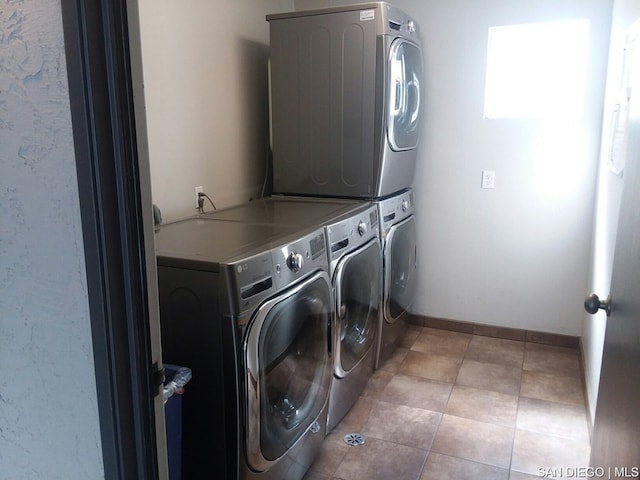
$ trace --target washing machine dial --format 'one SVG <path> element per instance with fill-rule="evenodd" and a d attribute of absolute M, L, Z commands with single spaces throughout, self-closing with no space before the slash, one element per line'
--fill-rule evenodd
<path fill-rule="evenodd" d="M 407 210 L 409 206 L 408 201 L 405 199 L 403 199 L 401 205 L 402 210 L 403 212 Z"/>
<path fill-rule="evenodd" d="M 362 236 L 363 236 L 366 234 L 367 230 L 367 226 L 366 222 L 362 221 L 361 220 L 358 224 L 357 230 L 359 235 Z"/>
<path fill-rule="evenodd" d="M 408 21 L 407 26 L 407 31 L 410 33 L 414 33 L 416 30 L 416 25 L 414 21 Z"/>
<path fill-rule="evenodd" d="M 304 260 L 302 254 L 296 253 L 292 251 L 289 255 L 287 259 L 287 265 L 290 270 L 294 272 L 298 272 L 302 268 Z"/>

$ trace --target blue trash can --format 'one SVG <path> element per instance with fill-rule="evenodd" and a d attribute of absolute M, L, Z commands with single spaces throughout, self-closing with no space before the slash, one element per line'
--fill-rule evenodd
<path fill-rule="evenodd" d="M 169 480 L 181 480 L 182 476 L 182 400 L 181 395 L 184 391 L 185 386 L 191 378 L 192 374 L 190 368 L 168 364 L 164 364 L 165 374 L 165 381 L 163 389 L 163 395 L 165 410 L 165 418 L 167 445 Z"/>

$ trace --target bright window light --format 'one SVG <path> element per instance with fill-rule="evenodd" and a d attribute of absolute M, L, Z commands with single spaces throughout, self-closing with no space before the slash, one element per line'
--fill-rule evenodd
<path fill-rule="evenodd" d="M 582 115 L 584 102 L 589 28 L 589 20 L 569 21 L 489 27 L 484 118 L 527 118 L 540 119 L 575 118 Z"/>

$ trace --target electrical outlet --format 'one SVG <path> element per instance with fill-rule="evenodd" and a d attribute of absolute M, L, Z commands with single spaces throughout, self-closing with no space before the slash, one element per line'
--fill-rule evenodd
<path fill-rule="evenodd" d="M 485 170 L 487 171 L 482 171 L 482 179 L 481 188 L 486 189 L 491 189 L 495 188 L 495 171 L 491 171 Z"/>
<path fill-rule="evenodd" d="M 203 187 L 204 186 L 196 186 L 195 189 L 195 208 L 198 209 L 200 204 L 199 201 L 199 195 L 197 194 L 204 192 Z"/>

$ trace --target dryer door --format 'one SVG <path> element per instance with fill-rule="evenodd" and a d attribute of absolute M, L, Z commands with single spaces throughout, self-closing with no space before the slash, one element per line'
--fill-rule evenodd
<path fill-rule="evenodd" d="M 284 455 L 309 429 L 313 430 L 321 428 L 316 421 L 327 400 L 331 378 L 331 371 L 328 350 L 328 327 L 333 312 L 329 278 L 326 273 L 320 272 L 293 288 L 261 305 L 250 324 L 244 347 L 246 363 L 247 409 L 247 459 L 253 470 L 266 471 L 272 463 Z"/>
<path fill-rule="evenodd" d="M 356 367 L 374 345 L 379 327 L 379 317 L 381 297 L 381 252 L 378 240 L 374 239 L 364 247 L 344 257 L 337 267 L 335 275 L 336 309 L 336 319 L 334 331 L 335 359 L 335 375 L 340 378 L 345 376 L 351 370 Z"/>
<path fill-rule="evenodd" d="M 386 237 L 384 255 L 384 274 L 385 278 L 384 295 L 384 318 L 389 323 L 393 323 L 411 307 L 415 293 L 415 276 L 417 267 L 416 240 L 416 230 L 414 215 L 391 227 Z"/>
<path fill-rule="evenodd" d="M 387 133 L 391 150 L 398 151 L 413 149 L 417 146 L 419 134 L 418 127 L 420 118 L 421 98 L 422 60 L 420 48 L 416 45 L 402 38 L 397 38 L 391 43 L 388 64 L 389 79 L 387 84 L 389 89 L 387 96 L 388 104 Z"/>

